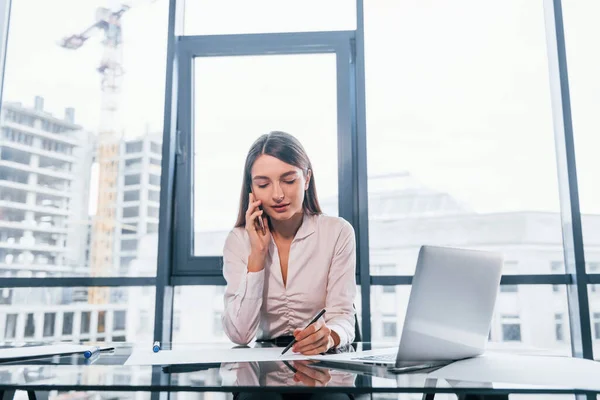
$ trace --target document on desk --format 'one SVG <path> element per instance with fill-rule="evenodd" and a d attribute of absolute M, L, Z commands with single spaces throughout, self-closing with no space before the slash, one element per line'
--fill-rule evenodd
<path fill-rule="evenodd" d="M 570 357 L 550 356 L 516 355 L 490 352 L 480 356 L 455 362 L 430 373 L 428 377 L 434 378 L 478 382 L 492 382 L 514 384 L 537 385 L 580 389 L 585 390 L 600 390 L 600 362 Z"/>
<path fill-rule="evenodd" d="M 80 353 L 84 353 L 87 351 L 97 351 L 98 347 L 89 345 L 67 344 L 54 344 L 56 345 L 24 346 L 0 348 L 0 361 L 6 361 L 27 359 L 45 357 L 56 355 L 67 355 Z M 109 349 L 112 347 L 99 347 L 99 350 Z"/>
<path fill-rule="evenodd" d="M 146 349 L 139 348 L 134 350 L 124 365 L 167 365 L 190 364 L 237 362 L 309 360 L 309 358 L 300 354 L 295 354 L 290 351 L 282 356 L 282 348 L 274 347 L 272 348 L 262 348 L 206 349 L 189 349 L 161 350 L 155 354 L 150 348 Z"/>

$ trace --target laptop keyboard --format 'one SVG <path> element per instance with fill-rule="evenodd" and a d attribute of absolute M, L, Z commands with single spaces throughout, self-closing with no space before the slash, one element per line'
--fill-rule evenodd
<path fill-rule="evenodd" d="M 383 355 L 378 355 L 368 356 L 353 358 L 353 360 L 366 361 L 376 361 L 389 362 L 396 361 L 396 354 L 387 354 Z"/>

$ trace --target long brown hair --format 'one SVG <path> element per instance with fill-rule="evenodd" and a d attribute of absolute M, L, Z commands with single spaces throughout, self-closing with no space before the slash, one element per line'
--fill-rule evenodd
<path fill-rule="evenodd" d="M 305 195 L 303 202 L 303 210 L 306 214 L 315 215 L 322 213 L 318 200 L 316 190 L 314 172 L 310 161 L 306 152 L 300 142 L 293 136 L 287 133 L 279 131 L 273 131 L 269 133 L 261 135 L 253 144 L 250 149 L 246 158 L 244 169 L 242 188 L 240 196 L 239 211 L 235 227 L 243 227 L 246 223 L 245 215 L 249 204 L 249 194 L 252 188 L 252 183 L 251 170 L 254 163 L 259 156 L 264 154 L 272 156 L 286 163 L 294 166 L 302 170 L 305 177 L 310 169 L 311 177 Z"/>

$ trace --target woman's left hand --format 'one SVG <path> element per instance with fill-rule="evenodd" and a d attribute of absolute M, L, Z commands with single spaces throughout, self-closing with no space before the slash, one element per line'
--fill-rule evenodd
<path fill-rule="evenodd" d="M 316 322 L 304 329 L 296 329 L 294 332 L 294 336 L 297 341 L 292 347 L 292 351 L 306 355 L 314 355 L 327 352 L 330 349 L 340 343 L 336 333 L 331 330 L 321 317 Z"/>

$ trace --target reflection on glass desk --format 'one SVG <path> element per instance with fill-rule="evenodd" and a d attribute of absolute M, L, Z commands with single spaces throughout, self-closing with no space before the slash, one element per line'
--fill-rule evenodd
<path fill-rule="evenodd" d="M 506 395 L 510 393 L 539 394 L 594 394 L 599 392 L 579 390 L 575 388 L 526 385 L 512 385 L 500 382 L 476 382 L 436 379 L 429 377 L 430 369 L 400 374 L 390 373 L 385 366 L 374 366 L 304 361 L 287 361 L 210 364 L 194 364 L 159 366 L 123 366 L 136 344 L 114 343 L 115 350 L 86 359 L 81 355 L 59 356 L 16 362 L 0 363 L 0 391 L 28 390 L 31 394 L 54 391 L 167 392 L 222 392 L 229 393 L 266 391 L 283 393 L 322 392 L 335 392 L 356 394 L 367 393 L 421 393 L 426 394 L 445 393 L 491 395 Z M 198 343 L 194 344 L 163 344 L 161 349 L 233 348 L 231 344 Z M 344 351 L 378 348 L 377 344 L 360 343 L 347 347 Z"/>

